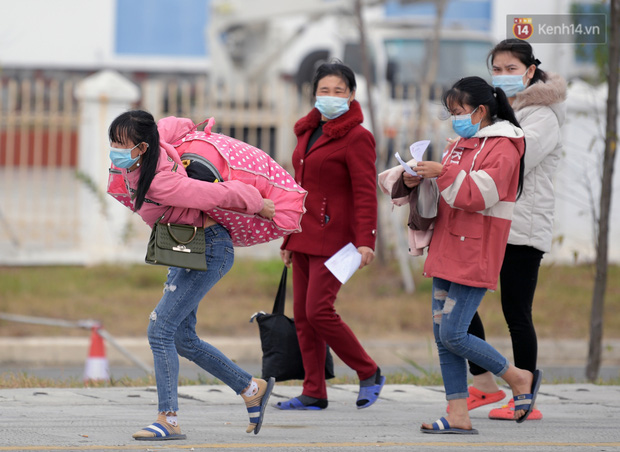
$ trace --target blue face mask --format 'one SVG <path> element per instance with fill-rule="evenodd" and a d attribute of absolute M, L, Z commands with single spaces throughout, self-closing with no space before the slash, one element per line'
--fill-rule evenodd
<path fill-rule="evenodd" d="M 460 136 L 464 138 L 470 138 L 475 135 L 478 131 L 480 127 L 480 122 L 476 124 L 472 124 L 471 117 L 474 112 L 479 108 L 477 107 L 469 114 L 453 116 L 452 123 L 454 131 Z"/>
<path fill-rule="evenodd" d="M 505 93 L 507 97 L 514 97 L 518 93 L 524 90 L 525 86 L 523 82 L 523 78 L 527 73 L 527 69 L 524 74 L 520 75 L 496 75 L 492 77 L 492 82 L 493 86 L 497 88 L 501 88 Z"/>
<path fill-rule="evenodd" d="M 131 155 L 132 150 L 139 146 L 139 144 L 130 149 L 124 149 L 110 148 L 109 158 L 116 167 L 126 169 L 131 167 L 139 160 L 140 156 L 139 154 L 136 158 L 132 158 Z"/>
<path fill-rule="evenodd" d="M 315 106 L 319 111 L 322 115 L 329 119 L 333 119 L 338 117 L 345 113 L 350 109 L 348 103 L 349 97 L 343 98 L 344 97 L 324 96 L 318 96 L 316 99 Z"/>

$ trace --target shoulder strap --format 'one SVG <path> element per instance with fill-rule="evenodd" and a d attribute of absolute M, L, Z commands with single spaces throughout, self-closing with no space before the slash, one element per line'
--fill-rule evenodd
<path fill-rule="evenodd" d="M 287 268 L 288 267 L 284 266 L 279 286 L 278 291 L 275 298 L 273 307 L 272 314 L 284 314 L 285 300 L 286 296 L 287 274 Z"/>
<path fill-rule="evenodd" d="M 169 206 L 163 214 L 155 221 L 155 225 L 159 224 L 159 223 L 165 216 L 172 207 L 173 206 Z"/>

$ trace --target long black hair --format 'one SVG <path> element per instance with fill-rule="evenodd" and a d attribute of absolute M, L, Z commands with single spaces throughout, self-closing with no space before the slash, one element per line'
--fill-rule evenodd
<path fill-rule="evenodd" d="M 501 41 L 489 52 L 487 59 L 487 66 L 491 69 L 495 57 L 498 53 L 509 52 L 528 68 L 532 65 L 536 66 L 533 78 L 529 81 L 531 85 L 539 81 L 546 82 L 547 80 L 547 74 L 538 66 L 542 63 L 534 56 L 532 47 L 528 42 L 514 38 Z"/>
<path fill-rule="evenodd" d="M 504 92 L 501 88 L 496 88 L 490 85 L 480 77 L 474 76 L 463 78 L 457 82 L 448 90 L 442 95 L 442 103 L 447 110 L 450 104 L 457 104 L 461 106 L 468 105 L 475 108 L 481 105 L 485 106 L 488 112 L 488 119 L 492 122 L 498 119 L 508 121 L 516 127 L 521 128 L 512 108 Z M 520 196 L 523 184 L 524 166 L 524 152 L 520 159 L 520 163 L 518 189 L 518 196 Z"/>
<path fill-rule="evenodd" d="M 121 114 L 111 123 L 108 133 L 110 142 L 123 143 L 133 142 L 133 144 L 147 143 L 148 147 L 145 153 L 142 154 L 141 169 L 134 205 L 134 211 L 139 211 L 144 202 L 147 193 L 154 178 L 160 153 L 159 146 L 159 135 L 156 122 L 151 114 L 145 111 L 139 110 L 132 110 Z"/>
<path fill-rule="evenodd" d="M 313 90 L 311 94 L 316 95 L 319 81 L 324 77 L 332 75 L 340 77 L 346 84 L 350 91 L 356 90 L 356 79 L 353 70 L 338 60 L 334 59 L 330 62 L 321 64 L 317 69 L 313 78 L 312 85 Z"/>

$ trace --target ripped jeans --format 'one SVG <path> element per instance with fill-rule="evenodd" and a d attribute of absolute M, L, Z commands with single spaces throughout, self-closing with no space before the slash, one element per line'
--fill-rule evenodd
<path fill-rule="evenodd" d="M 162 298 L 151 315 L 148 330 L 148 339 L 153 355 L 158 397 L 158 412 L 178 411 L 178 401 L 179 355 L 186 358 L 225 383 L 238 394 L 250 384 L 252 376 L 237 365 L 216 348 L 200 339 L 195 332 L 197 310 L 200 302 L 205 295 L 231 268 L 234 260 L 234 252 L 230 235 L 224 227 L 217 224 L 205 229 L 207 270 L 203 272 L 170 266 Z"/>
<path fill-rule="evenodd" d="M 432 303 L 434 335 L 438 350 L 441 371 L 447 400 L 468 398 L 467 375 L 467 359 L 500 377 L 507 371 L 509 363 L 507 359 L 485 341 L 467 332 L 472 319 L 486 293 L 486 289 L 462 285 L 438 278 L 433 278 L 433 298 Z"/>

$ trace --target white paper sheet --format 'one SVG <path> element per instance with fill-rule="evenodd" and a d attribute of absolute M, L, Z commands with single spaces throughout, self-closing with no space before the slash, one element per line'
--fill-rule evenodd
<path fill-rule="evenodd" d="M 430 143 L 430 140 L 424 140 L 413 143 L 410 147 L 410 152 L 413 158 L 418 161 L 421 161 L 424 153 L 428 147 Z"/>
<path fill-rule="evenodd" d="M 352 243 L 348 243 L 325 262 L 325 265 L 343 285 L 345 284 L 360 266 L 362 255 L 358 252 L 356 248 Z"/>
<path fill-rule="evenodd" d="M 422 161 L 423 156 L 430 143 L 430 140 L 423 140 L 414 143 L 410 145 L 410 151 L 412 158 L 418 161 Z M 417 176 L 417 172 L 414 171 L 400 156 L 396 151 L 395 156 L 397 160 L 409 175 Z"/>
<path fill-rule="evenodd" d="M 396 151 L 395 156 L 397 160 L 401 165 L 407 173 L 413 176 L 417 176 L 417 174 L 400 156 L 398 152 L 397 153 Z"/>

